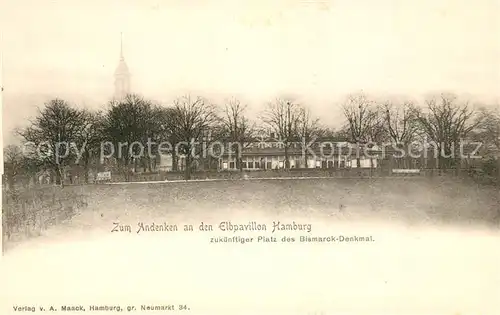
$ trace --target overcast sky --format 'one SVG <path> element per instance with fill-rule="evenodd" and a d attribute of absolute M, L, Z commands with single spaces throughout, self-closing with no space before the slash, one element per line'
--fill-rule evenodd
<path fill-rule="evenodd" d="M 79 105 L 99 107 L 113 95 L 113 74 L 119 59 L 120 35 L 123 31 L 125 59 L 132 73 L 132 91 L 166 103 L 188 91 L 211 98 L 217 102 L 226 97 L 237 96 L 257 111 L 268 101 L 282 94 L 292 94 L 311 107 L 315 114 L 328 121 L 338 120 L 337 100 L 350 92 L 362 90 L 375 94 L 402 94 L 417 98 L 425 93 L 444 90 L 470 94 L 474 98 L 493 103 L 500 97 L 500 3 L 495 0 L 394 0 L 276 1 L 268 0 L 234 1 L 69 0 L 2 0 L 0 6 L 0 21 L 4 95 L 4 134 L 24 120 L 43 101 L 56 96 L 63 97 Z"/>

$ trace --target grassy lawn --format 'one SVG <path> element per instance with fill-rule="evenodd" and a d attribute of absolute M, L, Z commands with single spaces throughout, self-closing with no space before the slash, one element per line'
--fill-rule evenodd
<path fill-rule="evenodd" d="M 500 220 L 500 193 L 496 188 L 446 179 L 407 178 L 389 179 L 380 178 L 363 180 L 351 179 L 260 180 L 245 181 L 187 182 L 144 184 L 69 186 L 63 189 L 54 187 L 22 192 L 15 202 L 10 196 L 4 197 L 4 236 L 9 233 L 9 237 L 4 237 L 4 244 L 8 249 L 9 243 L 45 234 L 54 227 L 66 227 L 75 230 L 108 229 L 113 221 L 159 220 L 176 217 L 195 219 L 198 223 L 202 219 L 224 220 L 246 213 L 269 217 L 286 216 L 312 216 L 316 218 L 327 217 L 344 221 L 374 220 L 395 221 L 410 225 L 455 224 L 479 224 L 497 227 Z M 247 222 L 252 215 L 244 215 Z"/>
<path fill-rule="evenodd" d="M 70 304 L 94 305 L 100 296 L 107 296 L 106 304 L 126 300 L 129 305 L 176 303 L 186 303 L 197 309 L 197 314 L 214 314 L 231 300 L 234 313 L 243 308 L 261 314 L 259 307 L 273 314 L 286 314 L 271 311 L 288 307 L 287 314 L 308 314 L 308 307 L 334 311 L 353 310 L 360 314 L 389 314 L 391 309 L 406 314 L 432 314 L 438 309 L 444 314 L 466 313 L 470 310 L 485 314 L 499 314 L 494 308 L 497 295 L 498 253 L 498 233 L 489 233 L 486 225 L 498 232 L 499 214 L 499 191 L 493 187 L 441 179 L 410 178 L 388 179 L 379 178 L 374 180 L 328 179 L 237 181 L 75 186 L 59 189 L 49 188 L 24 192 L 16 205 L 4 199 L 8 211 L 19 210 L 22 203 L 28 213 L 38 210 L 34 225 L 20 225 L 7 243 L 2 280 L 7 302 L 22 305 L 27 298 L 40 305 L 65 301 Z M 132 225 L 138 221 L 177 224 L 216 224 L 222 220 L 242 225 L 254 220 L 271 226 L 274 220 L 313 224 L 311 236 L 347 235 L 374 236 L 374 243 L 245 243 L 210 243 L 211 237 L 231 236 L 236 233 L 219 231 L 214 225 L 214 232 L 110 233 L 114 222 Z M 264 236 L 275 235 L 279 238 L 303 233 L 269 232 Z M 262 232 L 248 232 L 249 236 L 258 237 Z M 275 295 L 284 296 L 279 302 Z"/>

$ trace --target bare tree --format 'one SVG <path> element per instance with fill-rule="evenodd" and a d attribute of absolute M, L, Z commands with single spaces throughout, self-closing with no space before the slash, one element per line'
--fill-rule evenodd
<path fill-rule="evenodd" d="M 144 116 L 142 120 L 142 142 L 148 144 L 147 153 L 142 156 L 141 161 L 143 169 L 143 172 L 152 172 L 156 167 L 156 163 L 159 152 L 159 148 L 157 144 L 163 140 L 165 130 L 164 125 L 165 119 L 169 112 L 158 104 L 150 103 L 148 110 L 144 112 Z"/>
<path fill-rule="evenodd" d="M 285 162 L 285 169 L 290 169 L 289 150 L 292 144 L 298 137 L 298 128 L 301 117 L 301 107 L 289 100 L 282 99 L 278 99 L 274 102 L 270 103 L 262 118 L 263 122 L 277 135 L 279 141 L 284 146 Z"/>
<path fill-rule="evenodd" d="M 419 111 L 417 115 L 418 120 L 427 138 L 435 143 L 439 156 L 438 162 L 440 168 L 453 167 L 456 161 L 455 157 L 460 147 L 461 140 L 465 139 L 469 134 L 480 122 L 474 119 L 475 112 L 467 102 L 463 103 L 459 102 L 455 95 L 448 95 L 443 93 L 440 96 L 431 98 L 426 101 L 427 108 L 425 112 Z"/>
<path fill-rule="evenodd" d="M 23 155 L 22 151 L 20 147 L 16 145 L 8 145 L 4 150 L 4 175 L 6 179 L 7 183 L 7 188 L 14 191 L 17 180 L 22 173 L 23 169 Z"/>
<path fill-rule="evenodd" d="M 307 165 L 308 150 L 306 150 L 306 146 L 311 142 L 314 142 L 317 138 L 326 134 L 327 130 L 319 126 L 319 118 L 313 117 L 311 113 L 310 109 L 303 106 L 299 106 L 298 110 L 297 129 L 297 135 L 300 139 L 302 144 L 302 149 L 303 155 L 306 165 Z"/>
<path fill-rule="evenodd" d="M 112 101 L 110 109 L 106 114 L 103 121 L 103 127 L 104 139 L 109 141 L 113 144 L 112 152 L 115 152 L 114 159 L 118 163 L 118 168 L 123 174 L 127 182 L 129 179 L 132 165 L 137 172 L 138 163 L 144 156 L 144 140 L 147 139 L 149 130 L 151 127 L 149 118 L 151 115 L 152 107 L 151 102 L 138 95 L 128 95 L 123 101 L 117 102 Z M 131 145 L 135 142 L 139 142 L 140 145 Z"/>
<path fill-rule="evenodd" d="M 84 125 L 85 127 L 80 134 L 78 146 L 80 149 L 81 154 L 79 164 L 83 165 L 85 183 L 89 183 L 89 173 L 92 165 L 96 169 L 99 162 L 100 156 L 101 141 L 103 140 L 104 135 L 103 126 L 104 116 L 102 112 L 98 111 L 96 112 L 88 110 L 83 110 L 82 112 Z"/>
<path fill-rule="evenodd" d="M 348 124 L 348 128 L 352 142 L 365 142 L 370 141 L 370 134 L 378 117 L 377 113 L 377 109 L 374 102 L 368 99 L 366 95 L 362 93 L 349 95 L 343 105 L 343 112 Z"/>
<path fill-rule="evenodd" d="M 62 178 L 64 167 L 70 165 L 75 156 L 75 150 L 72 150 L 72 146 L 77 140 L 81 134 L 85 126 L 83 112 L 72 107 L 66 102 L 60 99 L 55 99 L 45 104 L 44 109 L 39 109 L 38 114 L 30 126 L 20 131 L 20 135 L 27 141 L 39 146 L 41 149 L 37 157 L 46 167 L 50 168 L 55 172 L 56 178 L 56 184 L 63 184 Z"/>
<path fill-rule="evenodd" d="M 177 153 L 174 149 L 181 140 L 179 139 L 179 135 L 176 131 L 177 126 L 174 125 L 176 120 L 175 116 L 177 113 L 176 109 L 172 107 L 160 107 L 158 110 L 157 116 L 160 121 L 160 127 L 159 131 L 158 136 L 160 142 L 168 142 L 172 147 L 170 148 L 162 147 L 159 153 L 164 154 L 170 154 L 172 159 L 172 171 L 178 171 L 178 158 Z"/>
<path fill-rule="evenodd" d="M 179 141 L 177 146 L 179 151 L 185 158 L 184 176 L 186 181 L 191 179 L 192 168 L 197 157 L 202 149 L 198 144 L 207 140 L 210 136 L 211 128 L 218 122 L 218 118 L 216 114 L 216 107 L 200 97 L 192 98 L 190 95 L 175 99 L 171 119 L 171 124 L 170 128 L 175 136 Z"/>
<path fill-rule="evenodd" d="M 388 101 L 383 104 L 384 120 L 384 126 L 391 141 L 397 144 L 408 144 L 415 140 L 419 127 L 417 117 L 417 109 L 413 102 L 409 101 L 405 101 L 400 105 L 395 105 L 392 101 Z"/>
<path fill-rule="evenodd" d="M 383 106 L 377 104 L 372 107 L 372 120 L 370 128 L 368 130 L 368 138 L 367 136 L 368 141 L 374 142 L 378 144 L 382 143 L 389 140 L 390 138 L 389 134 L 386 128 L 386 116 L 384 112 Z"/>
<path fill-rule="evenodd" d="M 342 107 L 344 115 L 347 121 L 347 130 L 349 130 L 351 141 L 358 144 L 373 141 L 380 129 L 380 122 L 381 122 L 379 113 L 374 103 L 370 100 L 367 97 L 364 93 L 358 93 L 356 94 L 352 94 L 348 96 Z M 361 167 L 361 163 L 358 155 L 357 160 L 357 168 Z"/>
<path fill-rule="evenodd" d="M 484 173 L 491 175 L 495 174 L 500 185 L 500 110 L 498 107 L 495 109 L 490 109 L 485 107 L 481 107 L 478 112 L 477 119 L 477 126 L 471 133 L 471 139 L 482 144 L 482 150 L 481 155 L 485 157 L 481 162 L 481 168 Z"/>
<path fill-rule="evenodd" d="M 319 118 L 312 116 L 310 109 L 299 105 L 298 111 L 299 115 L 297 121 L 297 131 L 298 135 L 308 141 L 315 138 L 319 136 L 327 130 L 323 128 L 319 125 Z"/>
<path fill-rule="evenodd" d="M 498 109 L 494 110 L 483 107 L 478 110 L 476 131 L 474 129 L 474 135 L 475 139 L 482 142 L 488 151 L 500 151 L 500 110 Z"/>
<path fill-rule="evenodd" d="M 251 142 L 254 138 L 255 124 L 250 122 L 250 121 L 245 114 L 247 106 L 241 104 L 237 99 L 232 99 L 226 102 L 224 112 L 222 119 L 224 138 L 231 143 L 230 151 L 235 151 L 236 161 L 236 166 L 241 172 L 242 170 L 241 155 L 243 150 L 251 144 Z"/>

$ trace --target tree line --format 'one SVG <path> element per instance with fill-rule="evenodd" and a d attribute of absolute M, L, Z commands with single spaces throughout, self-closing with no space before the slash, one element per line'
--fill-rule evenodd
<path fill-rule="evenodd" d="M 61 184 L 65 168 L 77 165 L 84 170 L 85 183 L 89 181 L 89 170 L 97 168 L 101 158 L 101 143 L 106 142 L 113 144 L 105 150 L 121 151 L 122 155 L 113 157 L 116 168 L 128 180 L 131 174 L 130 170 L 147 172 L 156 169 L 157 160 L 148 154 L 140 154 L 138 146 L 130 149 L 118 148 L 119 143 L 148 142 L 168 142 L 180 150 L 172 150 L 173 171 L 177 171 L 178 154 L 185 156 L 184 178 L 190 180 L 196 161 L 190 153 L 201 149 L 192 145 L 192 140 L 208 142 L 216 140 L 236 144 L 235 149 L 240 151 L 258 138 L 273 133 L 283 144 L 285 158 L 284 169 L 290 168 L 289 153 L 292 144 L 298 139 L 304 139 L 306 143 L 318 137 L 328 137 L 355 143 L 375 142 L 379 143 L 388 142 L 407 145 L 414 141 L 426 139 L 437 144 L 439 152 L 450 153 L 455 149 L 452 144 L 464 139 L 482 141 L 488 150 L 496 151 L 500 150 L 500 114 L 498 110 L 474 106 L 468 102 L 460 100 L 456 95 L 443 93 L 429 98 L 421 105 L 408 100 L 399 101 L 391 100 L 377 101 L 362 93 L 354 93 L 346 97 L 339 105 L 345 122 L 336 129 L 329 128 L 303 104 L 287 98 L 280 98 L 268 103 L 257 119 L 250 119 L 246 105 L 233 98 L 219 106 L 202 97 L 182 96 L 168 105 L 163 105 L 136 94 L 129 95 L 122 100 L 111 100 L 106 109 L 93 111 L 78 108 L 61 99 L 51 100 L 39 109 L 29 126 L 18 129 L 16 133 L 27 143 L 44 144 L 43 154 L 26 154 L 26 147 L 11 145 L 4 149 L 5 173 L 7 184 L 13 185 L 16 177 L 20 175 L 34 176 L 42 170 L 49 170 L 54 174 L 56 184 Z M 453 160 L 440 162 L 440 167 L 453 167 Z M 236 158 L 236 167 L 242 171 L 242 161 Z M 152 156 L 159 154 L 158 147 L 152 147 Z M 218 163 L 207 158 L 206 164 Z"/>

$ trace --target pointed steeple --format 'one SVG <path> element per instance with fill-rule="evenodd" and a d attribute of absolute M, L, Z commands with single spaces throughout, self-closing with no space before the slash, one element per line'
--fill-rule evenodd
<path fill-rule="evenodd" d="M 123 34 L 121 31 L 120 36 L 120 60 L 124 60 L 123 53 Z"/>
<path fill-rule="evenodd" d="M 114 74 L 115 78 L 115 98 L 119 99 L 123 99 L 126 95 L 130 93 L 130 75 L 129 70 L 124 58 L 123 51 L 123 35 L 121 32 L 120 41 L 120 56 L 119 63 L 116 69 Z"/>

